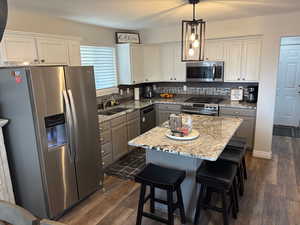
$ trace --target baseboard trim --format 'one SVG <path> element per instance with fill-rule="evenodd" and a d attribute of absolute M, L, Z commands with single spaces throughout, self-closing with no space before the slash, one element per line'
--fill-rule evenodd
<path fill-rule="evenodd" d="M 257 158 L 270 159 L 272 159 L 272 152 L 268 152 L 264 151 L 253 150 L 253 156 Z"/>

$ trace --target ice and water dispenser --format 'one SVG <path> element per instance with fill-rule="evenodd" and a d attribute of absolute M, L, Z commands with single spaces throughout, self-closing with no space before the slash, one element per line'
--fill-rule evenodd
<path fill-rule="evenodd" d="M 60 115 L 56 115 L 50 116 L 45 118 L 45 124 L 47 136 L 48 144 L 48 148 L 53 148 L 61 146 L 66 144 L 67 142 L 67 135 L 66 128 L 65 115 L 63 114 L 58 114 Z"/>

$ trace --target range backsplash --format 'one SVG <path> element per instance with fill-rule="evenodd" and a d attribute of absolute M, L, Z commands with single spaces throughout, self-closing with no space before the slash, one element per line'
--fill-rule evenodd
<path fill-rule="evenodd" d="M 250 86 L 258 86 L 258 83 L 189 83 L 191 84 L 185 83 L 186 84 L 178 83 L 158 83 L 154 85 L 154 91 L 156 94 L 167 93 L 177 94 L 182 95 L 186 94 L 187 95 L 194 95 L 213 96 L 217 96 L 230 97 L 231 90 L 232 88 L 236 88 L 243 87 L 244 91 L 244 96 L 246 97 L 248 96 L 247 87 Z M 184 89 L 184 85 L 186 85 L 187 86 L 186 91 Z"/>

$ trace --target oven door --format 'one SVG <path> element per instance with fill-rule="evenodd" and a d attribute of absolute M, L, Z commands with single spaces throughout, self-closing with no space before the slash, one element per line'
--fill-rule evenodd
<path fill-rule="evenodd" d="M 224 80 L 224 62 L 213 62 L 203 61 L 205 62 L 191 63 L 187 63 L 187 81 L 192 82 L 223 82 Z"/>

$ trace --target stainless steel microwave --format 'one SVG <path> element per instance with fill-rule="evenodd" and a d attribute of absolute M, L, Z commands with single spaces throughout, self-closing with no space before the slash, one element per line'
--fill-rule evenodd
<path fill-rule="evenodd" d="M 224 80 L 224 62 L 222 61 L 202 61 L 198 62 L 188 63 L 186 65 L 186 71 L 187 81 L 192 82 L 223 82 Z"/>

